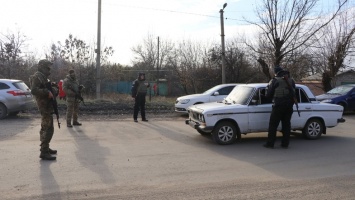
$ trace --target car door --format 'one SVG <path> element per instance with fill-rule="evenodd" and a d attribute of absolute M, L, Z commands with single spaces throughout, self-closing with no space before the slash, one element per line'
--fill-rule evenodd
<path fill-rule="evenodd" d="M 269 124 L 269 120 L 272 108 L 272 102 L 265 97 L 265 88 L 259 88 L 255 93 L 250 103 L 249 104 L 249 132 L 260 132 L 267 131 L 268 129 Z"/>
<path fill-rule="evenodd" d="M 293 109 L 294 110 L 293 114 L 291 118 L 291 129 L 294 128 L 294 129 L 298 128 L 302 128 L 305 124 L 306 122 L 312 114 L 313 110 L 313 105 L 305 92 L 300 88 L 296 88 L 295 92 L 297 101 L 298 108 L 298 112 L 296 104 L 294 104 Z M 299 110 L 300 116 L 298 113 Z"/>
<path fill-rule="evenodd" d="M 209 102 L 217 102 L 221 101 L 226 97 L 227 97 L 229 93 L 233 90 L 235 86 L 233 85 L 231 86 L 227 86 L 220 89 L 214 92 L 215 93 L 211 95 L 210 98 Z M 216 94 L 217 91 L 218 93 L 218 95 L 214 95 Z"/>

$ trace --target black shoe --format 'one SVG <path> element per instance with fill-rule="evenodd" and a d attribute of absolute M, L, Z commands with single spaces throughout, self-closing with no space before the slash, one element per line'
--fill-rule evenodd
<path fill-rule="evenodd" d="M 68 127 L 72 128 L 73 126 L 71 124 L 67 124 L 67 128 Z"/>
<path fill-rule="evenodd" d="M 73 125 L 76 126 L 81 126 L 82 124 L 78 122 L 73 122 Z"/>
<path fill-rule="evenodd" d="M 147 122 L 149 121 L 146 119 L 142 119 L 142 121 Z"/>
<path fill-rule="evenodd" d="M 134 122 L 138 122 L 138 120 L 136 119 L 134 119 Z"/>
<path fill-rule="evenodd" d="M 274 146 L 267 144 L 262 145 L 266 148 L 274 149 Z"/>
<path fill-rule="evenodd" d="M 49 148 L 49 154 L 57 154 L 57 150 L 53 150 Z"/>
<path fill-rule="evenodd" d="M 56 160 L 56 157 L 51 155 L 47 152 L 48 153 L 42 153 L 40 154 L 40 158 L 43 160 Z"/>

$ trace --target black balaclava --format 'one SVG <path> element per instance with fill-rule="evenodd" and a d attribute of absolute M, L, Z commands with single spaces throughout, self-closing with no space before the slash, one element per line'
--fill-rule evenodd
<path fill-rule="evenodd" d="M 138 80 L 143 81 L 145 81 L 145 73 L 141 72 L 139 72 L 138 75 Z M 143 75 L 143 78 L 140 77 Z"/>
<path fill-rule="evenodd" d="M 53 63 L 47 60 L 43 59 L 44 60 L 40 60 L 38 64 L 38 71 L 42 73 L 46 76 L 48 77 L 50 74 L 50 66 L 54 64 Z"/>

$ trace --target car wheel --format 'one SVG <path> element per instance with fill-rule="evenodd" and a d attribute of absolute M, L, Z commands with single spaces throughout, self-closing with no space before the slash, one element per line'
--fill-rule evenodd
<path fill-rule="evenodd" d="M 5 105 L 1 103 L 0 104 L 0 119 L 2 119 L 6 117 L 7 115 L 7 109 Z"/>
<path fill-rule="evenodd" d="M 204 136 L 208 136 L 211 135 L 211 132 L 205 132 L 201 130 L 197 129 L 197 130 L 200 134 Z"/>
<path fill-rule="evenodd" d="M 229 122 L 221 122 L 217 124 L 212 133 L 213 134 L 213 138 L 218 144 L 225 145 L 235 143 L 237 135 L 237 129 L 233 123 Z"/>
<path fill-rule="evenodd" d="M 318 119 L 310 119 L 306 124 L 306 125 L 303 130 L 303 135 L 308 139 L 316 139 L 320 138 L 324 131 L 324 127 L 322 121 Z"/>

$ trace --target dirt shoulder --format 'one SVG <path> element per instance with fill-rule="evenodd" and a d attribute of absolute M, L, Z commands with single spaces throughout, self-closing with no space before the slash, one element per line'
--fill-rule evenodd
<path fill-rule="evenodd" d="M 79 111 L 79 120 L 91 121 L 112 120 L 124 120 L 122 119 L 128 120 L 133 119 L 133 104 L 116 103 L 108 102 L 102 102 L 98 103 L 90 103 L 80 104 Z M 172 106 L 159 104 L 147 104 L 146 109 L 146 115 L 148 119 L 161 120 L 170 120 L 183 119 L 187 118 L 187 114 L 176 113 Z M 17 117 L 29 118 L 34 117 L 40 117 L 37 107 L 32 108 L 23 113 L 19 113 Z M 66 104 L 59 104 L 58 109 L 61 120 L 65 119 L 66 109 Z M 140 119 L 140 114 L 138 116 Z"/>

